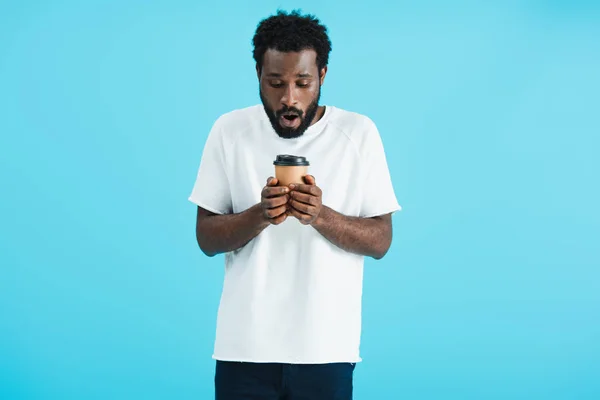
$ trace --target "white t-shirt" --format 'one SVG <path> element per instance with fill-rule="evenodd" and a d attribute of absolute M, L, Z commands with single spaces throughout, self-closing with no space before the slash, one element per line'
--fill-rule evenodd
<path fill-rule="evenodd" d="M 213 359 L 228 361 L 300 363 L 357 362 L 362 360 L 359 354 L 363 268 L 364 257 L 344 251 L 332 244 L 310 225 L 302 225 L 295 217 L 288 217 L 283 224 L 269 226 L 245 246 L 225 255 L 225 273 L 217 320 L 217 328 Z M 323 204 L 347 216 L 372 217 L 401 210 L 393 189 L 380 135 L 374 123 L 365 116 L 329 106 L 320 120 L 308 128 L 304 135 L 295 139 L 281 139 L 273 129 L 263 108 L 261 104 L 223 114 L 215 123 L 206 141 L 196 181 L 189 199 L 194 204 L 218 214 L 239 213 L 259 203 L 267 178 L 275 175 L 273 162 L 278 154 L 289 154 L 306 157 L 310 164 L 309 171 L 322 191 Z"/>

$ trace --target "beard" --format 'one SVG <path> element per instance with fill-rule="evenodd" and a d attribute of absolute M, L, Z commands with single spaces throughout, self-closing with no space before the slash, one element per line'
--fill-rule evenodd
<path fill-rule="evenodd" d="M 311 124 L 317 112 L 321 93 L 320 86 L 318 93 L 315 99 L 310 103 L 305 112 L 294 107 L 290 107 L 284 106 L 280 109 L 276 111 L 270 108 L 267 103 L 261 90 L 259 90 L 260 97 L 264 108 L 273 128 L 279 137 L 286 139 L 293 139 L 302 136 Z M 284 113 L 294 113 L 300 120 L 300 124 L 297 128 L 285 127 L 280 124 L 280 119 Z"/>

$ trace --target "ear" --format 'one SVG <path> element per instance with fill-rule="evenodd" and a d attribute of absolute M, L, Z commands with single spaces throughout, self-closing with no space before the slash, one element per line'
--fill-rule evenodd
<path fill-rule="evenodd" d="M 326 65 L 320 72 L 320 85 L 323 85 L 324 81 L 328 68 Z"/>
<path fill-rule="evenodd" d="M 256 69 L 257 77 L 260 83 L 261 74 L 261 70 L 258 63 L 257 62 L 255 67 Z"/>

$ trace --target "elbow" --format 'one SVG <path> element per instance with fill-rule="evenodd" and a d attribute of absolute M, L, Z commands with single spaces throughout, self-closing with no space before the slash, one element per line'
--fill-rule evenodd
<path fill-rule="evenodd" d="M 196 240 L 199 247 L 203 254 L 211 258 L 217 255 L 219 253 L 212 249 L 206 244 L 200 232 L 198 230 L 196 233 Z"/>
<path fill-rule="evenodd" d="M 391 246 L 391 237 L 386 237 L 388 238 L 383 239 L 377 243 L 377 246 L 375 246 L 372 256 L 375 260 L 381 260 L 388 252 Z"/>
<path fill-rule="evenodd" d="M 372 247 L 373 252 L 370 256 L 376 260 L 380 260 L 386 255 L 389 250 L 391 246 L 393 231 L 392 227 L 391 218 L 389 214 L 383 217 L 375 218 L 381 223 L 378 227 L 378 232 L 372 236 L 376 239 Z"/>
<path fill-rule="evenodd" d="M 218 253 L 203 245 L 199 242 L 198 243 L 199 247 L 203 253 L 205 255 L 211 258 L 217 255 Z"/>
<path fill-rule="evenodd" d="M 218 253 L 211 251 L 205 248 L 200 247 L 200 248 L 205 255 L 211 258 L 217 255 Z"/>
<path fill-rule="evenodd" d="M 375 260 L 381 260 L 387 253 L 387 249 L 379 249 L 381 250 L 377 250 L 372 256 Z"/>

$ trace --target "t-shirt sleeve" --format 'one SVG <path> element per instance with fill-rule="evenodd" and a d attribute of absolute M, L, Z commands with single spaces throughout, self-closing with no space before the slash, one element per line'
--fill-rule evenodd
<path fill-rule="evenodd" d="M 361 203 L 360 216 L 367 218 L 396 212 L 402 209 L 397 200 L 394 190 L 381 137 L 375 124 L 371 121 L 368 122 L 366 136 L 361 154 L 361 160 L 364 170 L 362 175 L 363 183 L 362 201 Z"/>
<path fill-rule="evenodd" d="M 219 214 L 227 214 L 232 212 L 232 199 L 229 181 L 227 176 L 226 161 L 224 155 L 224 141 L 220 118 L 214 124 L 207 138 L 203 151 L 196 179 L 191 193 L 189 197 L 189 201 L 211 212 Z"/>

